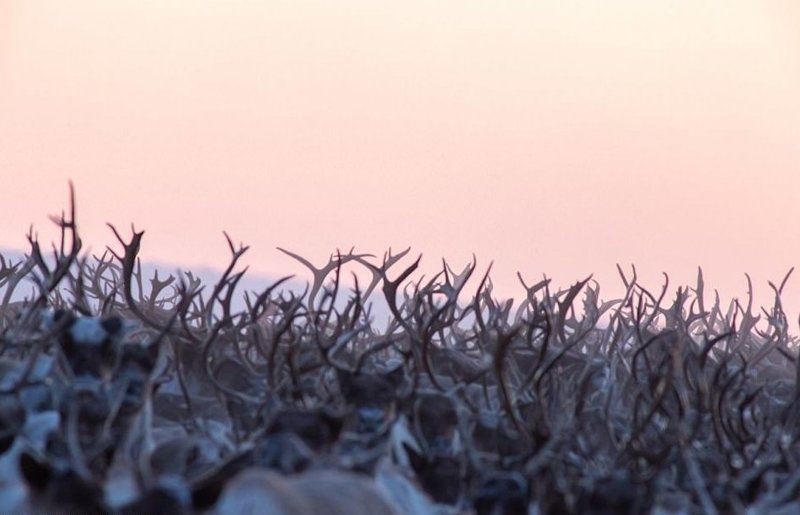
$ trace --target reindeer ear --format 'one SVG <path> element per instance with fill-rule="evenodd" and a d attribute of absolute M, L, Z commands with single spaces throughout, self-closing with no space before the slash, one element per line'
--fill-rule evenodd
<path fill-rule="evenodd" d="M 402 446 L 408 458 L 409 463 L 414 471 L 418 473 L 423 470 L 427 467 L 429 463 L 426 457 L 420 454 L 412 447 L 407 443 L 403 441 Z"/>
<path fill-rule="evenodd" d="M 114 316 L 103 319 L 101 322 L 101 325 L 108 335 L 112 337 L 116 335 L 122 330 L 123 326 L 123 321 L 119 317 Z"/>
<path fill-rule="evenodd" d="M 157 363 L 161 347 L 156 343 L 151 342 L 147 345 L 145 345 L 145 349 L 150 360 L 149 364 L 150 368 L 149 371 L 152 371 L 156 364 Z"/>
<path fill-rule="evenodd" d="M 338 381 L 340 386 L 340 390 L 342 394 L 346 397 L 348 397 L 352 390 L 352 373 L 348 371 L 336 368 L 336 372 Z"/>
<path fill-rule="evenodd" d="M 199 511 L 206 511 L 215 505 L 229 480 L 235 476 L 244 469 L 253 464 L 253 453 L 249 451 L 236 454 L 229 458 L 215 470 L 208 475 L 203 477 L 193 484 L 191 488 L 192 494 L 192 506 Z"/>
<path fill-rule="evenodd" d="M 62 309 L 58 309 L 53 316 L 53 324 L 64 323 L 63 329 L 58 336 L 59 345 L 66 356 L 68 356 L 75 350 L 75 344 L 69 327 L 74 323 L 75 319 L 70 313 Z M 61 322 L 64 320 L 68 320 L 65 322 Z"/>
<path fill-rule="evenodd" d="M 63 319 L 68 318 L 72 319 L 74 318 L 70 312 L 65 309 L 61 308 L 56 310 L 53 314 L 53 322 L 56 323 L 60 322 Z"/>
<path fill-rule="evenodd" d="M 332 413 L 323 412 L 323 416 L 326 424 L 327 425 L 332 439 L 334 440 L 338 439 L 339 435 L 341 432 L 344 422 L 344 418 L 340 415 Z"/>
<path fill-rule="evenodd" d="M 219 475 L 216 475 L 199 485 L 195 486 L 192 490 L 192 506 L 198 511 L 203 512 L 209 510 L 215 505 L 221 494 L 225 485 L 225 478 Z"/>
<path fill-rule="evenodd" d="M 27 452 L 23 452 L 20 456 L 19 464 L 22 475 L 28 485 L 33 489 L 39 491 L 44 490 L 52 478 L 53 472 L 49 465 L 39 461 Z"/>
<path fill-rule="evenodd" d="M 11 433 L 0 437 L 0 455 L 3 455 L 13 444 L 15 440 L 15 434 Z"/>
<path fill-rule="evenodd" d="M 386 376 L 390 383 L 396 388 L 402 385 L 405 379 L 405 372 L 402 365 L 396 368 L 387 374 Z"/>

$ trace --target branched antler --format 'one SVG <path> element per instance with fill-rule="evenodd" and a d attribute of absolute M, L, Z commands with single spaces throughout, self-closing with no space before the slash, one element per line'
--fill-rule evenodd
<path fill-rule="evenodd" d="M 359 260 L 364 263 L 363 258 L 368 257 L 375 257 L 371 254 L 354 254 L 354 247 L 350 249 L 347 255 L 341 256 L 337 251 L 337 259 L 331 256 L 328 263 L 319 269 L 309 261 L 302 256 L 277 246 L 278 250 L 288 255 L 298 261 L 310 270 L 313 276 L 313 282 L 308 295 L 308 305 L 310 309 L 314 309 L 316 297 L 323 285 L 326 277 L 336 268 L 351 261 Z"/>

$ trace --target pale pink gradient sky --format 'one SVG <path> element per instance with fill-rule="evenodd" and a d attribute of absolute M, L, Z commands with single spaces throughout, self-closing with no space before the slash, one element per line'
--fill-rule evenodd
<path fill-rule="evenodd" d="M 672 274 L 672 287 L 693 280 L 697 265 L 703 265 L 708 283 L 727 295 L 742 295 L 748 271 L 767 302 L 767 279 L 777 281 L 800 260 L 800 8 L 795 0 L 531 1 L 282 1 L 0 0 L 0 246 L 23 247 L 29 223 L 49 237 L 47 216 L 65 205 L 68 178 L 76 184 L 84 239 L 98 251 L 112 241 L 104 222 L 146 229 L 144 258 L 190 265 L 224 266 L 228 256 L 221 230 L 252 246 L 247 263 L 258 273 L 280 275 L 300 270 L 274 247 L 280 244 L 319 262 L 337 247 L 378 253 L 411 245 L 431 271 L 444 256 L 460 268 L 475 251 L 482 266 L 495 259 L 495 284 L 502 294 L 520 293 L 514 274 L 519 269 L 531 281 L 546 273 L 562 286 L 593 272 L 606 293 L 619 291 L 614 263 L 636 264 L 646 284 L 658 288 L 661 270 Z M 788 283 L 793 328 L 800 305 L 800 278 Z"/>

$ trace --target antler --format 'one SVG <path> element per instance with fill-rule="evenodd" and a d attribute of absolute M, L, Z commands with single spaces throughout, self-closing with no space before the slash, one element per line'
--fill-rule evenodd
<path fill-rule="evenodd" d="M 347 255 L 342 256 L 337 252 L 337 259 L 331 256 L 328 263 L 319 269 L 309 261 L 302 256 L 277 246 L 278 250 L 288 255 L 298 261 L 310 270 L 313 276 L 313 283 L 310 290 L 308 298 L 308 306 L 313 309 L 316 296 L 323 284 L 326 277 L 336 268 L 351 261 L 367 257 L 375 257 L 371 254 L 354 254 L 354 247 L 351 248 Z"/>

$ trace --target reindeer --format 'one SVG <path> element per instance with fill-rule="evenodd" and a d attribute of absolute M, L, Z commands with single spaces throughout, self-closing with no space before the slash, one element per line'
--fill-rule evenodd
<path fill-rule="evenodd" d="M 225 235 L 232 257 L 218 281 L 206 290 L 193 275 L 151 277 L 148 292 L 138 256 L 144 232 L 134 230 L 127 241 L 111 226 L 123 250 L 90 257 L 81 254 L 72 190 L 69 212 L 53 219 L 61 230 L 61 242 L 46 257 L 32 231 L 28 235 L 31 251 L 22 263 L 0 259 L 0 415 L 0 511 L 81 511 L 103 513 L 230 513 L 268 507 L 289 514 L 321 509 L 338 512 L 511 514 L 516 513 L 787 513 L 797 509 L 800 424 L 797 339 L 790 336 L 780 297 L 792 271 L 771 287 L 776 296 L 772 310 L 754 311 L 750 277 L 747 302 L 705 304 L 702 270 L 694 288 L 681 287 L 668 303 L 669 277 L 654 294 L 618 268 L 625 290 L 623 298 L 602 302 L 591 276 L 558 291 L 547 277 L 531 286 L 518 275 L 526 293 L 521 304 L 493 298 L 489 266 L 470 299 L 463 296 L 477 263 L 475 258 L 457 273 L 446 262 L 434 277 L 414 279 L 422 255 L 391 279 L 389 273 L 411 250 L 386 253 L 378 266 L 369 254 L 335 253 L 322 267 L 281 248 L 311 270 L 314 278 L 303 293 L 277 293 L 285 277 L 247 300 L 247 309 L 235 311 L 232 300 L 245 271 L 236 268 L 247 248 Z M 363 267 L 372 278 L 364 289 L 355 281 L 345 300 L 340 273 L 344 265 Z M 392 318 L 380 330 L 374 325 L 370 300 L 380 292 Z M 21 305 L 11 302 L 25 278 L 33 281 L 33 293 Z"/>

